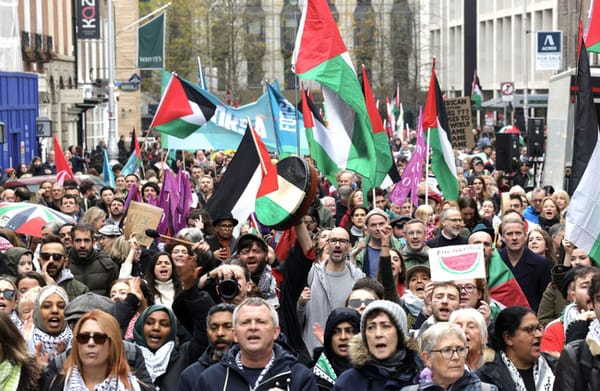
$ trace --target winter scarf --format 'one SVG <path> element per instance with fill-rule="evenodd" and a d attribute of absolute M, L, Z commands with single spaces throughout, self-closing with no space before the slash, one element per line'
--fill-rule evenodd
<path fill-rule="evenodd" d="M 534 366 L 533 371 L 533 375 L 536 388 L 537 391 L 548 391 L 552 390 L 555 377 L 550 367 L 544 358 L 540 356 Z M 511 378 L 515 385 L 516 391 L 527 391 L 523 380 L 518 370 L 502 350 L 500 353 L 502 361 L 506 366 L 511 376 Z"/>

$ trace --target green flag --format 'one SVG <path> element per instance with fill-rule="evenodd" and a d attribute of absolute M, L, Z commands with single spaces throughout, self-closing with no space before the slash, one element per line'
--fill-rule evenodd
<path fill-rule="evenodd" d="M 138 69 L 160 69 L 164 68 L 165 49 L 164 45 L 165 37 L 165 27 L 166 13 L 164 12 L 151 21 L 138 28 Z"/>

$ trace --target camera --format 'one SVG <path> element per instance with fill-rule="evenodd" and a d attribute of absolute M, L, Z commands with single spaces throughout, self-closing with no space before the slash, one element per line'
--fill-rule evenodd
<path fill-rule="evenodd" d="M 218 285 L 218 292 L 221 298 L 225 300 L 231 300 L 237 296 L 240 291 L 239 285 L 236 277 L 234 273 L 231 273 L 231 278 L 224 278 Z"/>

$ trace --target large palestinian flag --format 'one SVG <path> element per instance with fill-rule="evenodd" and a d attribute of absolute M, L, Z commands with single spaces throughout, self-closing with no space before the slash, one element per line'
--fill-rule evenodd
<path fill-rule="evenodd" d="M 488 288 L 490 297 L 496 300 L 506 306 L 521 306 L 530 307 L 529 303 L 521 288 L 510 269 L 505 264 L 497 250 L 494 250 L 488 268 Z"/>
<path fill-rule="evenodd" d="M 174 74 L 170 79 L 162 98 L 150 127 L 155 129 L 160 132 L 165 133 L 180 138 L 185 138 L 209 121 L 215 112 L 217 106 L 196 89 L 199 88 Z"/>
<path fill-rule="evenodd" d="M 328 127 L 335 140 L 335 151 L 327 145 L 319 145 L 324 154 L 329 154 L 339 168 L 351 170 L 358 173 L 364 178 L 374 180 L 375 172 L 376 150 L 374 146 L 370 122 L 360 84 L 349 55 L 326 0 L 308 0 L 304 4 L 292 60 L 292 68 L 300 79 L 318 82 L 321 86 L 327 114 Z M 313 143 L 311 151 L 315 148 Z"/>
<path fill-rule="evenodd" d="M 435 61 L 433 62 L 429 89 L 427 97 L 423 119 L 423 128 L 429 143 L 432 150 L 431 167 L 446 200 L 457 200 L 459 191 L 455 160 L 454 154 L 450 140 L 448 121 L 445 110 L 445 106 L 435 72 Z"/>

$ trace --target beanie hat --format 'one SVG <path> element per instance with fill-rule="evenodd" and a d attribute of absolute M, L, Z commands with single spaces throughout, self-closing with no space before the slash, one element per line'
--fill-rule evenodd
<path fill-rule="evenodd" d="M 562 286 L 560 287 L 560 291 L 562 295 L 565 300 L 568 300 L 568 295 L 569 285 L 574 281 L 577 271 L 583 267 L 584 266 L 578 266 L 571 268 L 565 275 L 562 282 Z"/>
<path fill-rule="evenodd" d="M 368 317 L 372 314 L 381 311 L 386 313 L 394 323 L 398 332 L 402 334 L 402 336 L 398 335 L 398 340 L 402 341 L 408 332 L 407 325 L 407 319 L 406 314 L 400 305 L 387 300 L 377 300 L 370 303 L 365 309 L 361 317 L 360 330 L 362 339 L 366 344 L 366 322 Z"/>
<path fill-rule="evenodd" d="M 389 221 L 389 215 L 383 210 L 379 208 L 376 207 L 367 213 L 365 221 L 365 224 L 368 224 L 369 220 L 372 216 L 378 215 Z"/>
<path fill-rule="evenodd" d="M 75 298 L 65 307 L 65 319 L 67 322 L 78 321 L 85 313 L 96 309 L 101 310 L 111 315 L 116 316 L 116 303 L 107 297 L 92 292 L 88 292 Z"/>

